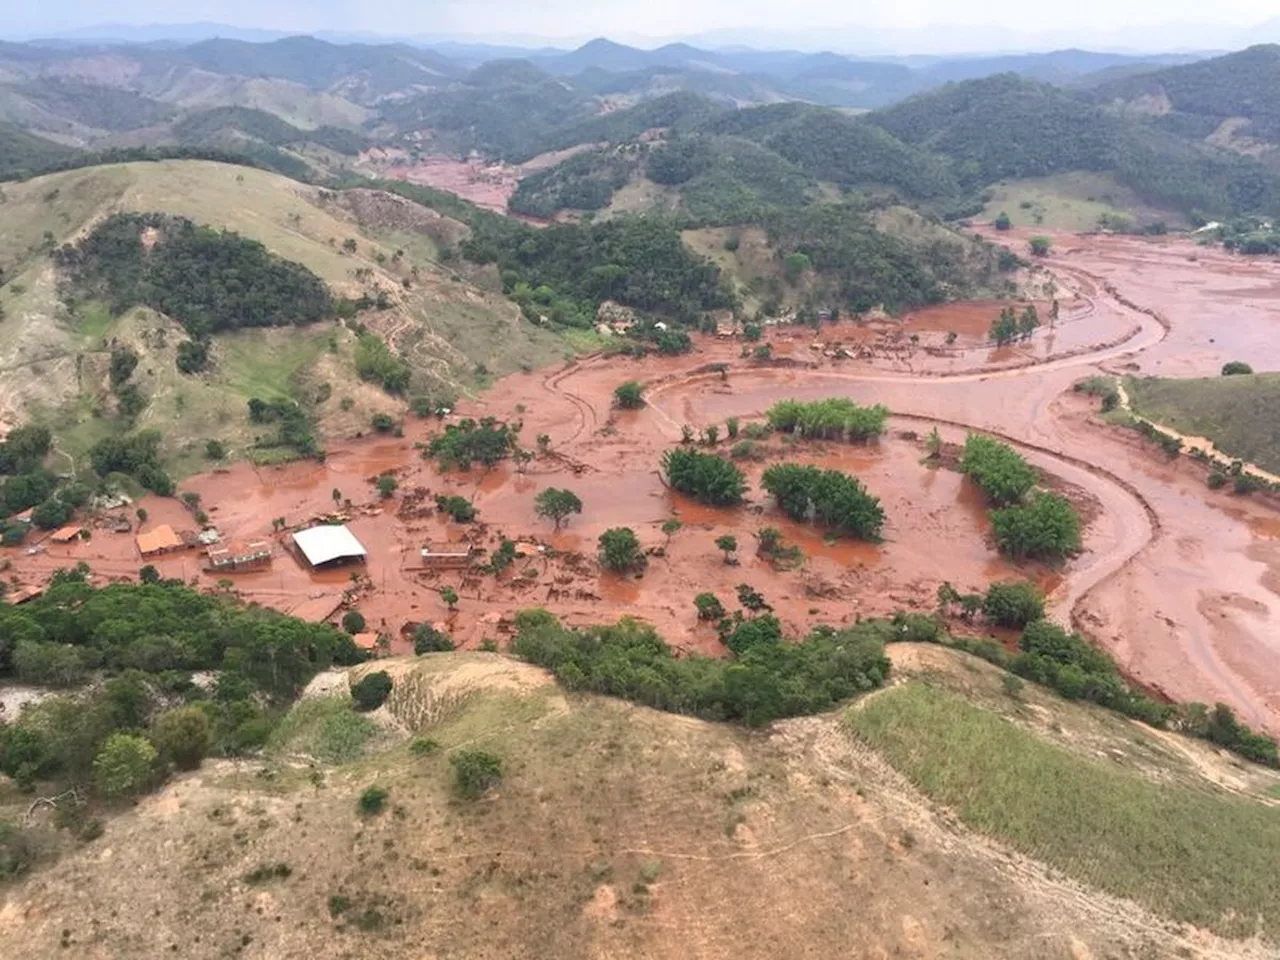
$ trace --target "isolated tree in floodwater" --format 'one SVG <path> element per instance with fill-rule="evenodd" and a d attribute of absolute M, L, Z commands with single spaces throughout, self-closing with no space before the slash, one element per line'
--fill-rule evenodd
<path fill-rule="evenodd" d="M 580 514 L 583 508 L 583 504 L 576 494 L 569 490 L 557 488 L 547 488 L 539 493 L 535 499 L 535 512 L 540 517 L 553 520 L 556 531 L 560 529 L 564 520 L 572 514 Z"/>
<path fill-rule="evenodd" d="M 724 561 L 726 565 L 732 563 L 733 558 L 732 555 L 738 548 L 738 542 L 735 536 L 727 534 L 719 537 L 715 542 L 716 547 L 724 552 Z"/>

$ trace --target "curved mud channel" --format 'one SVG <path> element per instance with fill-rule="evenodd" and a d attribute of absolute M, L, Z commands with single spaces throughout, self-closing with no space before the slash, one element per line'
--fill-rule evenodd
<path fill-rule="evenodd" d="M 693 357 L 633 359 L 596 357 L 556 370 L 509 376 L 458 414 L 523 419 L 523 445 L 546 433 L 553 449 L 519 473 L 513 465 L 441 476 L 413 446 L 439 429 L 435 421 L 409 421 L 405 437 L 334 444 L 327 461 L 256 470 L 245 463 L 187 481 L 228 540 L 270 539 L 274 517 L 295 525 L 334 509 L 333 491 L 354 502 L 350 526 L 369 551 L 366 575 L 349 601 L 404 652 L 406 626 L 427 620 L 446 626 L 462 647 L 502 639 L 505 620 L 517 609 L 543 605 L 575 624 L 602 622 L 627 614 L 647 618 L 675 645 L 714 654 L 722 650 L 713 630 L 695 619 L 692 596 L 708 589 L 730 604 L 740 582 L 762 591 L 792 632 L 905 608 L 928 609 L 942 580 L 975 590 L 996 579 L 1033 575 L 1049 590 L 1053 610 L 1111 651 L 1131 677 L 1178 700 L 1227 701 L 1249 722 L 1280 733 L 1280 642 L 1271 638 L 1280 615 L 1280 517 L 1260 502 L 1206 490 L 1202 474 L 1183 462 L 1167 463 L 1130 433 L 1101 425 L 1070 385 L 1103 365 L 1133 373 L 1210 376 L 1228 359 L 1246 358 L 1258 369 L 1280 369 L 1280 263 L 1244 260 L 1184 242 L 1061 235 L 1048 262 L 1063 307 L 1059 322 L 1018 347 L 992 350 L 981 341 L 998 304 L 963 304 L 920 311 L 901 322 L 767 331 L 776 359 L 763 367 L 741 359 L 741 342 L 700 339 Z M 687 423 L 699 429 L 737 416 L 746 424 L 781 398 L 816 399 L 836 395 L 885 404 L 895 413 L 886 439 L 869 447 L 764 441 L 769 453 L 856 473 L 882 499 L 888 519 L 882 545 L 824 541 L 821 532 L 781 517 L 754 483 L 751 503 L 733 510 L 708 510 L 665 489 L 657 461 Z M 978 492 L 953 470 L 927 468 L 912 433 L 923 434 L 935 424 L 947 441 L 960 442 L 967 428 L 994 432 L 1019 446 L 1031 462 L 1086 508 L 1085 550 L 1061 571 L 1013 567 L 990 547 L 985 507 Z M 248 599 L 311 617 L 329 613 L 353 586 L 350 570 L 317 573 L 301 568 L 279 540 L 270 570 L 233 576 L 234 589 Z M 53 570 L 84 559 L 99 578 L 134 577 L 141 564 L 130 536 L 97 531 L 91 541 L 4 552 L 23 584 L 39 583 Z M 492 549 L 502 536 L 529 543 L 527 555 L 501 576 L 421 571 L 419 547 L 468 541 Z M 592 559 L 598 534 L 621 524 L 633 527 L 646 547 L 659 548 L 643 577 L 620 578 L 598 572 Z M 807 556 L 803 569 L 779 572 L 754 556 L 753 532 L 774 525 Z M 557 532 L 533 515 L 533 498 L 548 486 L 570 487 L 586 509 Z M 460 493 L 479 507 L 481 524 L 463 527 L 443 521 L 428 508 L 435 493 Z M 625 414 L 609 409 L 613 387 L 627 378 L 649 383 L 647 408 Z M 162 573 L 213 587 L 197 553 L 155 560 Z M 193 525 L 179 502 L 148 498 L 149 524 Z M 370 480 L 386 470 L 396 472 L 401 492 L 379 502 Z M 739 565 L 726 565 L 713 541 L 726 532 L 739 539 Z M 437 591 L 448 584 L 461 594 L 457 612 L 447 611 Z M 668 539 L 659 528 L 674 515 L 683 527 Z M 764 461 L 744 464 L 755 482 Z M 837 343 L 858 359 L 835 359 Z M 536 543 L 557 548 L 554 558 L 538 551 Z M 706 370 L 727 363 L 728 375 Z"/>

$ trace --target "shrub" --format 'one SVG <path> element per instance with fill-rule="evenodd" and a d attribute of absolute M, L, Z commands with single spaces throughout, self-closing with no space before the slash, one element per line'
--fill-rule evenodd
<path fill-rule="evenodd" d="M 1007 583 L 995 583 L 990 585 L 984 599 L 983 614 L 989 622 L 1006 627 L 1023 628 L 1030 622 L 1041 619 L 1044 614 L 1044 598 L 1035 584 L 1029 581 Z"/>
<path fill-rule="evenodd" d="M 455 649 L 455 645 L 448 635 L 436 629 L 430 623 L 421 623 L 414 629 L 414 654 L 421 655 L 437 652 L 447 652 Z"/>
<path fill-rule="evenodd" d="M 1250 365 L 1241 361 L 1231 361 L 1222 366 L 1221 373 L 1224 376 L 1239 375 L 1251 375 L 1254 371 Z"/>
<path fill-rule="evenodd" d="M 1010 506 L 992 511 L 991 517 L 995 538 L 1002 551 L 1017 559 L 1032 558 L 1056 560 L 1079 550 L 1081 545 L 1080 520 L 1073 506 L 1062 496 L 1051 493 L 1038 493 L 1024 506 Z"/>
<path fill-rule="evenodd" d="M 379 476 L 376 481 L 376 487 L 381 498 L 385 499 L 391 497 L 398 488 L 398 481 L 396 477 L 390 473 L 386 473 Z"/>
<path fill-rule="evenodd" d="M 478 512 L 474 505 L 464 497 L 456 495 L 437 495 L 435 501 L 437 509 L 457 522 L 464 523 L 472 522 L 476 517 Z"/>
<path fill-rule="evenodd" d="M 358 811 L 363 815 L 370 816 L 379 814 L 384 809 L 389 793 L 387 789 L 377 786 L 371 786 L 362 792 L 358 802 Z"/>
<path fill-rule="evenodd" d="M 439 743 L 433 739 L 419 737 L 411 741 L 409 747 L 410 752 L 416 757 L 421 757 L 430 755 L 439 751 Z"/>
<path fill-rule="evenodd" d="M 483 750 L 469 749 L 457 752 L 450 757 L 450 763 L 453 769 L 455 789 L 463 798 L 472 799 L 480 797 L 498 785 L 502 778 L 502 759 Z"/>
<path fill-rule="evenodd" d="M 347 633 L 352 635 L 360 633 L 364 631 L 366 626 L 366 619 L 358 610 L 349 610 L 343 616 L 341 622 L 343 630 Z"/>
<path fill-rule="evenodd" d="M 740 504 L 747 489 L 746 477 L 736 465 L 715 455 L 686 448 L 677 448 L 666 451 L 661 462 L 662 469 L 671 487 L 704 503 L 714 506 L 728 506 Z"/>
<path fill-rule="evenodd" d="M 738 622 L 725 638 L 726 645 L 737 657 L 742 657 L 752 650 L 775 647 L 782 642 L 783 634 L 780 621 L 772 613 L 765 613 L 760 616 Z"/>
<path fill-rule="evenodd" d="M 211 747 L 212 733 L 210 721 L 204 711 L 196 707 L 179 707 L 165 711 L 155 721 L 152 738 L 161 756 L 171 762 L 180 770 L 193 770 L 199 767 Z"/>
<path fill-rule="evenodd" d="M 176 365 L 180 372 L 191 374 L 203 371 L 208 366 L 208 346 L 205 341 L 193 340 L 188 340 L 180 343 L 177 348 Z"/>
<path fill-rule="evenodd" d="M 73 509 L 70 505 L 56 498 L 50 498 L 32 509 L 31 518 L 32 523 L 39 528 L 47 530 L 54 529 L 63 525 L 70 519 Z"/>
<path fill-rule="evenodd" d="M 376 432 L 383 433 L 389 433 L 395 428 L 395 420 L 391 415 L 383 412 L 373 414 L 371 421 L 371 426 Z"/>
<path fill-rule="evenodd" d="M 1002 211 L 993 222 L 995 229 L 1002 232 L 1011 229 L 1012 224 L 1008 213 Z"/>
<path fill-rule="evenodd" d="M 643 387 L 636 381 L 626 381 L 614 390 L 614 404 L 621 409 L 638 409 L 644 406 Z"/>
<path fill-rule="evenodd" d="M 716 547 L 724 552 L 724 561 L 727 565 L 731 562 L 733 553 L 738 549 L 738 542 L 735 536 L 726 534 L 717 538 L 715 542 Z"/>
<path fill-rule="evenodd" d="M 140 792 L 151 782 L 155 772 L 157 752 L 154 746 L 144 737 L 117 731 L 108 737 L 93 762 L 94 785 L 108 798 L 117 799 Z"/>
<path fill-rule="evenodd" d="M 1029 241 L 1028 245 L 1030 253 L 1036 257 L 1046 257 L 1051 252 L 1052 242 L 1051 238 L 1044 236 L 1033 236 Z"/>
<path fill-rule="evenodd" d="M 446 586 L 439 589 L 439 594 L 442 600 L 450 610 L 454 609 L 459 599 L 457 592 L 451 587 Z"/>
<path fill-rule="evenodd" d="M 377 671 L 367 675 L 351 687 L 351 693 L 357 710 L 368 711 L 377 709 L 385 702 L 391 691 L 393 686 L 391 678 L 386 671 Z"/>
<path fill-rule="evenodd" d="M 607 529 L 598 539 L 600 563 L 606 568 L 618 572 L 624 572 L 644 567 L 646 561 L 638 540 L 633 530 L 624 527 Z"/>
<path fill-rule="evenodd" d="M 1206 482 L 1209 488 L 1215 490 L 1220 489 L 1226 485 L 1228 481 L 1226 474 L 1216 469 L 1207 474 Z"/>
<path fill-rule="evenodd" d="M 697 610 L 699 620 L 708 621 L 719 621 L 727 615 L 725 609 L 717 597 L 708 591 L 694 597 L 694 604 Z"/>

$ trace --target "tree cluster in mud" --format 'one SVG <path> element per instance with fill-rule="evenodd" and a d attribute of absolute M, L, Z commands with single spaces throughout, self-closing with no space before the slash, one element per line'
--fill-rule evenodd
<path fill-rule="evenodd" d="M 32 508 L 31 522 L 44 528 L 52 528 L 65 521 L 72 508 L 86 502 L 88 493 L 82 484 L 68 484 L 58 491 L 59 479 L 44 466 L 43 460 L 51 448 L 52 438 L 48 428 L 32 425 L 27 425 L 13 429 L 0 445 L 0 518 L 8 518 Z M 5 546 L 20 543 L 30 528 L 28 522 L 7 520 L 0 525 L 0 538 Z"/>
<path fill-rule="evenodd" d="M 760 628 L 745 629 L 737 645 L 742 651 L 729 660 L 677 655 L 648 625 L 626 617 L 614 625 L 580 629 L 566 628 L 545 610 L 526 610 L 515 616 L 517 635 L 511 648 L 520 657 L 550 670 L 567 689 L 612 695 L 664 710 L 719 721 L 730 720 L 756 727 L 780 718 L 822 712 L 843 700 L 881 685 L 890 673 L 883 646 L 893 628 L 885 621 L 867 621 L 843 630 L 820 627 L 798 643 L 785 642 L 770 615 Z M 742 618 L 740 628 L 764 618 Z"/>
<path fill-rule="evenodd" d="M 883 434 L 890 411 L 883 405 L 862 406 L 846 398 L 835 397 L 809 402 L 790 400 L 779 401 L 768 410 L 766 416 L 770 427 L 781 432 L 792 433 L 811 439 L 842 440 L 853 442 L 863 442 Z"/>
<path fill-rule="evenodd" d="M 491 417 L 484 417 L 477 421 L 467 417 L 456 424 L 447 425 L 443 433 L 432 438 L 423 454 L 423 458 L 434 458 L 441 470 L 457 469 L 467 471 L 475 461 L 486 467 L 492 467 L 512 454 L 516 446 L 517 428 Z"/>
<path fill-rule="evenodd" d="M 45 699 L 0 728 L 0 769 L 25 787 L 49 780 L 69 784 L 95 783 L 107 796 L 128 793 L 163 779 L 169 762 L 185 768 L 196 765 L 205 753 L 235 754 L 261 747 L 283 710 L 317 671 L 336 663 L 357 663 L 362 656 L 348 635 L 333 628 L 196 592 L 175 581 L 90 587 L 84 567 L 56 574 L 44 595 L 19 607 L 0 607 L 0 677 L 12 676 L 25 683 L 66 688 L 66 694 Z M 210 688 L 192 681 L 195 670 L 215 673 Z M 94 677 L 106 680 L 87 687 Z"/>
<path fill-rule="evenodd" d="M 878 498 L 868 493 L 860 481 L 837 470 L 823 470 L 815 466 L 784 463 L 771 466 L 764 472 L 761 483 L 764 489 L 774 496 L 779 508 L 794 520 L 803 521 L 814 520 L 837 535 L 849 535 L 870 541 L 879 540 L 885 517 Z"/>
<path fill-rule="evenodd" d="M 1080 517 L 1070 502 L 1058 494 L 1034 490 L 1038 477 L 1037 472 L 1010 445 L 981 434 L 968 433 L 960 469 L 980 486 L 993 506 L 991 517 L 995 538 L 1002 551 L 1015 558 L 1060 559 L 1081 549 Z"/>
<path fill-rule="evenodd" d="M 711 506 L 732 506 L 741 502 L 747 490 L 747 481 L 742 471 L 729 461 L 715 455 L 684 447 L 668 450 L 662 459 L 662 469 L 671 487 Z"/>

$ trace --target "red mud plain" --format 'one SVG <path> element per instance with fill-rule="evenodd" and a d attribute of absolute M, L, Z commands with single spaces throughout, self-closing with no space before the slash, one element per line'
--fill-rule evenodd
<path fill-rule="evenodd" d="M 936 307 L 892 325 L 843 323 L 817 333 L 793 328 L 769 330 L 776 360 L 761 366 L 740 358 L 741 343 L 699 338 L 693 356 L 641 360 L 595 357 L 555 370 L 509 376 L 457 413 L 523 420 L 523 445 L 547 433 L 553 453 L 527 466 L 441 475 L 413 446 L 440 429 L 435 421 L 409 421 L 404 439 L 373 439 L 332 445 L 327 461 L 257 469 L 245 463 L 187 480 L 227 540 L 271 539 L 273 517 L 295 525 L 334 509 L 333 491 L 354 502 L 350 527 L 370 552 L 354 602 L 373 628 L 397 637 L 392 650 L 405 652 L 404 627 L 422 621 L 443 622 L 461 647 L 504 638 L 505 622 L 514 611 L 539 604 L 577 624 L 643 616 L 676 646 L 715 654 L 722 649 L 711 628 L 697 623 L 692 598 L 707 589 L 731 603 L 737 583 L 750 583 L 767 597 L 791 632 L 906 608 L 929 608 L 941 580 L 976 589 L 995 579 L 1034 575 L 1050 590 L 1053 610 L 1112 652 L 1133 678 L 1178 700 L 1228 701 L 1251 723 L 1280 733 L 1280 639 L 1280 518 L 1263 502 L 1207 491 L 1201 473 L 1187 462 L 1166 463 L 1129 432 L 1101 425 L 1071 383 L 1104 368 L 1204 376 L 1228 359 L 1246 357 L 1256 368 L 1280 370 L 1280 263 L 1242 260 L 1184 242 L 1061 235 L 1047 264 L 1059 284 L 1063 317 L 1026 345 L 995 352 L 980 342 L 994 305 Z M 746 424 L 780 398 L 815 399 L 834 395 L 887 404 L 894 414 L 887 437 L 868 447 L 764 441 L 770 455 L 834 466 L 857 475 L 881 498 L 887 515 L 884 544 L 824 543 L 821 532 L 781 517 L 755 485 L 748 505 L 727 511 L 702 507 L 664 489 L 657 463 L 686 423 L 701 428 L 737 415 Z M 1013 568 L 988 545 L 984 506 L 975 488 L 951 470 L 926 468 L 916 439 L 934 425 L 952 442 L 971 427 L 1003 435 L 1086 509 L 1085 550 L 1058 572 Z M 327 613 L 353 585 L 349 569 L 315 573 L 303 568 L 278 539 L 271 569 L 232 576 L 235 591 L 248 600 L 308 615 Z M 90 541 L 4 551 L 20 584 L 40 584 L 54 570 L 84 559 L 99 579 L 135 576 L 141 564 L 130 535 L 97 530 Z M 502 575 L 421 571 L 418 550 L 423 544 L 472 542 L 491 549 L 502 536 L 554 547 L 554 557 L 533 550 Z M 605 528 L 631 525 L 646 547 L 661 548 L 642 577 L 619 577 L 597 570 L 594 541 Z M 807 557 L 803 568 L 780 573 L 754 556 L 754 531 L 776 525 Z M 571 487 L 586 506 L 559 534 L 533 514 L 533 497 L 548 486 Z M 433 494 L 455 492 L 474 499 L 480 524 L 448 524 L 430 509 Z M 201 555 L 190 551 L 154 561 L 162 573 L 214 588 L 220 575 L 201 572 Z M 612 389 L 626 378 L 647 382 L 648 407 L 626 414 L 609 409 Z M 148 498 L 149 523 L 193 526 L 179 501 Z M 726 566 L 713 541 L 724 532 L 738 536 L 741 566 Z M 397 474 L 400 490 L 380 501 L 370 481 L 385 470 Z M 462 599 L 451 614 L 438 597 L 439 587 L 453 586 Z M 668 541 L 659 528 L 672 516 L 684 524 Z M 835 359 L 837 341 L 858 359 Z M 705 368 L 728 363 L 727 378 Z M 765 464 L 749 463 L 753 482 Z"/>

